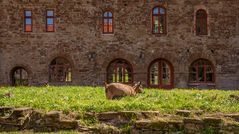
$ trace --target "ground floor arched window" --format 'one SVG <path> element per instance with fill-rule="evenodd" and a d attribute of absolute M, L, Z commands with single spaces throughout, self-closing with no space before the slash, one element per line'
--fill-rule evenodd
<path fill-rule="evenodd" d="M 152 87 L 157 88 L 161 88 L 168 89 L 173 88 L 173 68 L 171 63 L 167 61 L 162 59 L 159 59 L 152 62 L 149 67 L 149 86 Z"/>
<path fill-rule="evenodd" d="M 109 65 L 107 69 L 107 82 L 110 83 L 114 82 L 121 83 L 132 83 L 133 81 L 133 71 L 132 67 L 130 63 L 123 59 L 119 59 L 112 61 Z"/>
<path fill-rule="evenodd" d="M 59 57 L 57 58 L 56 58 L 50 63 L 49 70 L 50 75 L 49 76 L 50 82 L 71 82 L 72 80 L 72 69 L 70 64 L 69 61 L 64 58 Z"/>
<path fill-rule="evenodd" d="M 17 67 L 13 69 L 12 72 L 11 76 L 12 78 L 12 85 L 15 86 L 28 86 L 29 84 L 29 76 L 27 71 L 22 67 Z"/>
<path fill-rule="evenodd" d="M 191 64 L 191 65 L 189 69 L 189 82 L 192 83 L 213 83 L 215 80 L 215 76 L 214 72 L 215 74 L 214 68 L 211 62 L 205 59 L 199 59 L 195 61 Z"/>

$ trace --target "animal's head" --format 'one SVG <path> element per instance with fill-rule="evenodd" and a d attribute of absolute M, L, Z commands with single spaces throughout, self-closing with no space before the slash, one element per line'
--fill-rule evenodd
<path fill-rule="evenodd" d="M 142 93 L 143 91 L 142 84 L 143 83 L 139 82 L 138 83 L 134 85 L 134 89 L 136 93 Z"/>

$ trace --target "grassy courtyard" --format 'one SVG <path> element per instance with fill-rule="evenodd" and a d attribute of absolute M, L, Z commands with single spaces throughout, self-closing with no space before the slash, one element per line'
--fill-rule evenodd
<path fill-rule="evenodd" d="M 176 89 L 168 91 L 162 90 L 146 89 L 143 93 L 133 97 L 127 97 L 120 100 L 107 100 L 105 96 L 104 87 L 78 87 L 74 86 L 70 87 L 54 87 L 48 86 L 46 87 L 4 87 L 0 88 L 0 94 L 5 94 L 10 92 L 13 96 L 9 98 L 1 96 L 0 99 L 0 106 L 30 107 L 47 111 L 54 110 L 58 110 L 78 112 L 93 112 L 116 111 L 124 111 L 133 110 L 138 111 L 153 110 L 160 111 L 164 113 L 174 113 L 177 109 L 198 110 L 203 110 L 208 113 L 215 112 L 232 113 L 239 112 L 239 100 L 229 96 L 232 95 L 239 95 L 239 91 L 208 90 L 190 90 Z"/>

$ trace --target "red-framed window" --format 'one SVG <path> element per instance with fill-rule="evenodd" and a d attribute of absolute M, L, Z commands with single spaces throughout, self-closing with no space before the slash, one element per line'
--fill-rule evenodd
<path fill-rule="evenodd" d="M 49 32 L 54 32 L 55 31 L 54 20 L 54 10 L 47 10 L 46 13 L 46 31 Z"/>
<path fill-rule="evenodd" d="M 106 34 L 113 34 L 114 30 L 113 23 L 113 13 L 109 11 L 107 11 L 103 13 L 103 33 Z"/>
<path fill-rule="evenodd" d="M 197 9 L 196 16 L 196 35 L 206 35 L 208 34 L 207 21 L 207 12 L 205 10 L 201 9 L 199 9 L 198 11 Z"/>
<path fill-rule="evenodd" d="M 173 67 L 170 62 L 167 61 L 162 59 L 157 59 L 150 64 L 149 69 L 149 85 L 150 87 L 159 88 L 169 89 L 173 88 Z"/>
<path fill-rule="evenodd" d="M 113 61 L 109 64 L 109 65 L 107 69 L 107 82 L 110 83 L 122 83 L 129 84 L 133 82 L 133 71 L 132 67 L 130 63 L 123 59 L 118 59 Z"/>
<path fill-rule="evenodd" d="M 27 32 L 32 32 L 32 11 L 30 10 L 25 10 L 24 13 L 24 31 Z"/>
<path fill-rule="evenodd" d="M 210 61 L 209 61 L 205 59 L 199 59 L 195 61 L 191 64 L 189 71 L 190 71 L 189 74 L 189 82 L 194 83 L 213 83 L 215 80 L 215 75 L 214 68 Z"/>
<path fill-rule="evenodd" d="M 154 7 L 152 11 L 152 33 L 157 34 L 166 34 L 166 9 L 162 7 Z"/>

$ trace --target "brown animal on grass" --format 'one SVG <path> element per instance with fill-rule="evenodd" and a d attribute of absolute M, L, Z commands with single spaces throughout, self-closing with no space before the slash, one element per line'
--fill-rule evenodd
<path fill-rule="evenodd" d="M 107 99 L 111 100 L 114 99 L 120 98 L 126 96 L 133 96 L 137 94 L 138 93 L 142 93 L 143 91 L 143 89 L 141 87 L 141 82 L 139 82 L 133 86 L 131 86 L 124 84 L 119 83 L 115 83 L 107 84 L 105 81 L 105 90 Z"/>

